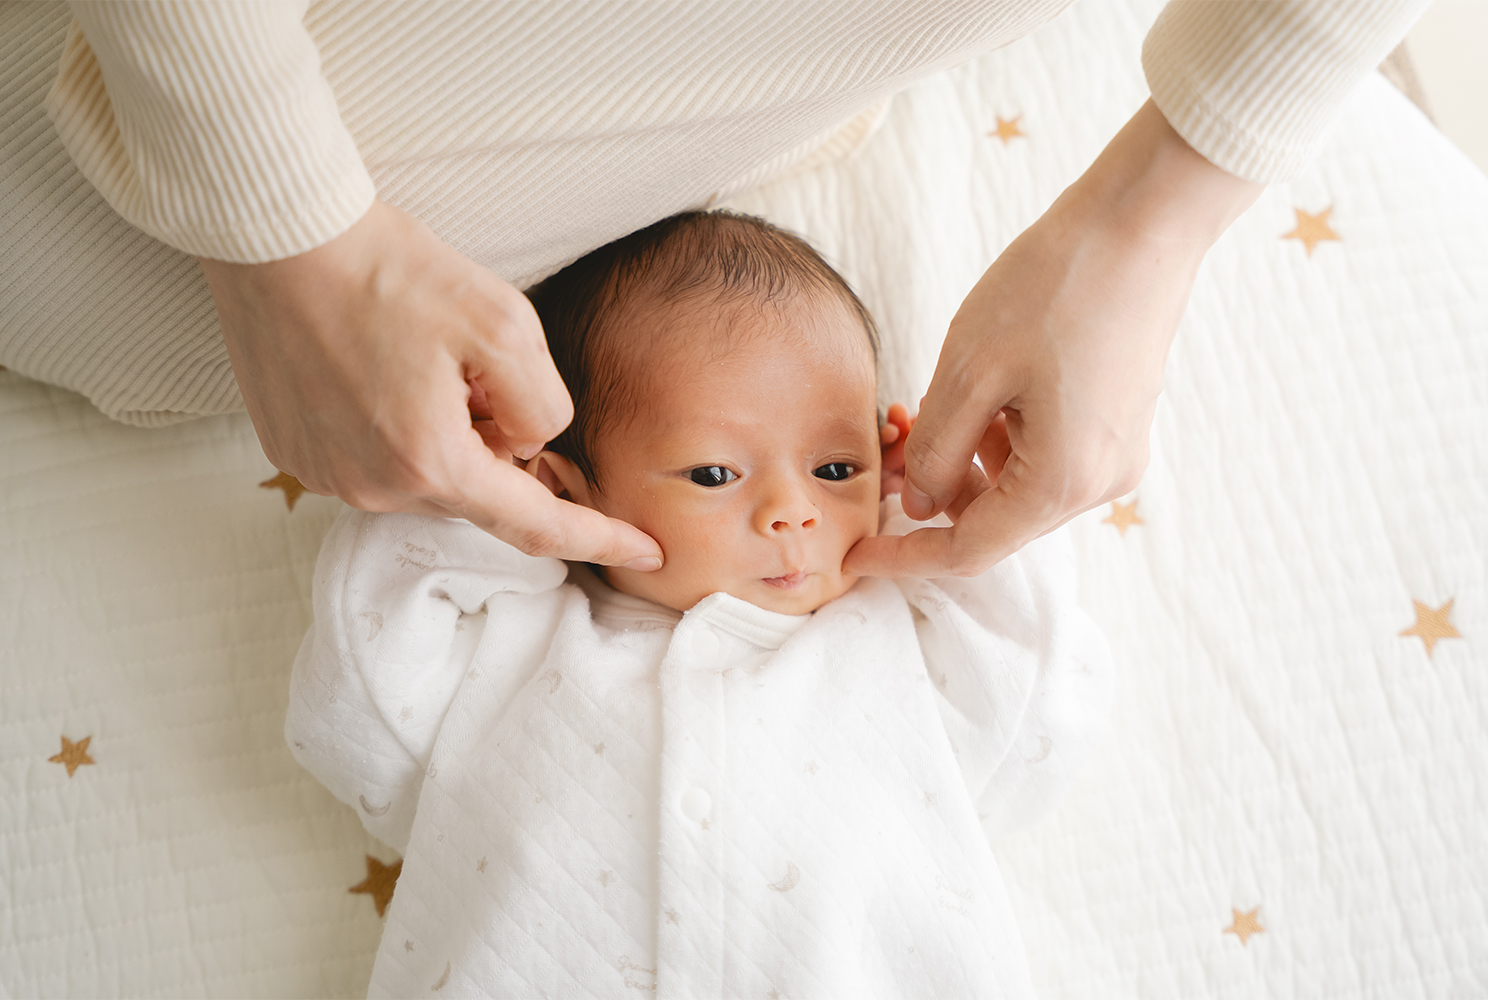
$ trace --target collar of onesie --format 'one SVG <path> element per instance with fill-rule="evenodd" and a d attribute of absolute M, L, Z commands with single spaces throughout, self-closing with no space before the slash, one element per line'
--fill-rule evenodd
<path fill-rule="evenodd" d="M 664 627 L 676 631 L 693 632 L 703 627 L 741 639 L 761 649 L 776 650 L 810 620 L 812 615 L 788 615 L 767 610 L 722 592 L 710 595 L 684 613 L 634 595 L 625 594 L 610 587 L 587 565 L 571 564 L 569 580 L 579 586 L 589 598 L 592 620 L 613 629 Z"/>

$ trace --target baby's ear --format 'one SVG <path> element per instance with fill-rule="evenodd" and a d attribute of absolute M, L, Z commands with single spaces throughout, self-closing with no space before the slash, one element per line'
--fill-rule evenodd
<path fill-rule="evenodd" d="M 885 422 L 880 429 L 880 439 L 882 455 L 881 476 L 881 498 L 902 491 L 904 485 L 906 462 L 904 452 L 904 445 L 915 418 L 909 415 L 907 409 L 903 404 L 895 403 L 888 410 Z"/>
<path fill-rule="evenodd" d="M 571 460 L 554 452 L 545 450 L 532 458 L 527 465 L 527 471 L 536 478 L 556 496 L 584 506 L 593 506 L 589 486 L 581 471 Z"/>

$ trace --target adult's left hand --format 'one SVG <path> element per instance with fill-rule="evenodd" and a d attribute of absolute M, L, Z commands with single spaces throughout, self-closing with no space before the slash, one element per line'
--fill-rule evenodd
<path fill-rule="evenodd" d="M 1146 466 L 1149 434 L 1167 355 L 1203 256 L 1233 220 L 1259 196 L 1262 186 L 1222 171 L 1186 145 L 1150 100 L 1117 135 L 1091 168 L 997 259 L 975 286 L 953 320 L 928 393 L 905 444 L 904 510 L 919 521 L 946 511 L 954 526 L 864 539 L 849 552 L 843 567 L 854 574 L 880 576 L 976 575 L 1077 514 L 1133 490 Z"/>

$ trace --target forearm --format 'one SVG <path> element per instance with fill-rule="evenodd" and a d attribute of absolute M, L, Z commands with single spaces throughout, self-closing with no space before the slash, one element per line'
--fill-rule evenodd
<path fill-rule="evenodd" d="M 1118 133 L 1092 165 L 1055 204 L 1086 222 L 1093 218 L 1118 227 L 1131 241 L 1157 249 L 1170 248 L 1196 263 L 1229 226 L 1258 198 L 1265 185 L 1243 179 L 1216 166 L 1194 150 L 1172 127 L 1150 98 Z"/>

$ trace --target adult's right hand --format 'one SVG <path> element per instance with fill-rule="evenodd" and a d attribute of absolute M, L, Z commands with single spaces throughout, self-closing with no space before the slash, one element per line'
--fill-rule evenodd
<path fill-rule="evenodd" d="M 293 257 L 257 265 L 199 260 L 213 294 L 235 376 L 267 458 L 313 492 L 336 496 L 363 510 L 412 512 L 465 519 L 529 554 L 645 569 L 660 568 L 662 552 L 654 540 L 629 524 L 557 498 L 511 459 L 532 457 L 572 419 L 572 402 L 549 356 L 539 320 L 524 294 L 444 244 L 415 218 L 377 201 L 360 221 L 329 243 Z"/>

